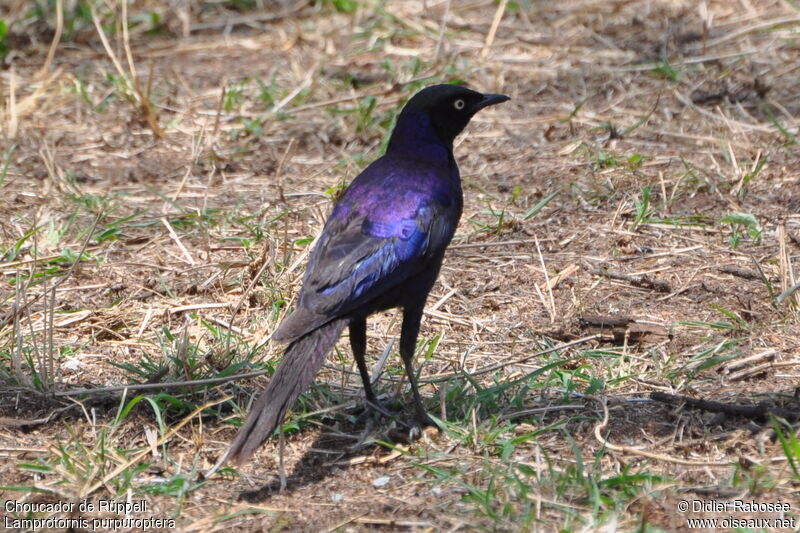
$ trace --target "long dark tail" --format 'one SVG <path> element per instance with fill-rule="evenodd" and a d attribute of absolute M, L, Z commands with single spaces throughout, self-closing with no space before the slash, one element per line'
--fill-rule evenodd
<path fill-rule="evenodd" d="M 349 320 L 338 319 L 319 327 L 293 342 L 286 348 L 283 359 L 269 384 L 254 403 L 244 423 L 227 451 L 213 470 L 228 461 L 238 464 L 245 462 L 267 440 L 282 421 L 284 416 L 300 394 L 311 384 L 330 351 L 347 325 Z"/>

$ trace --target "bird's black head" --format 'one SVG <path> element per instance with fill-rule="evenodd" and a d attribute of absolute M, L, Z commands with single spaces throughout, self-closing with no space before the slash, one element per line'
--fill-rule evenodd
<path fill-rule="evenodd" d="M 510 100 L 508 96 L 500 94 L 483 94 L 458 85 L 441 84 L 428 87 L 415 94 L 406 104 L 398 118 L 398 127 L 404 121 L 410 121 L 429 120 L 439 140 L 447 146 L 451 147 L 454 139 L 466 126 L 474 115 L 483 108 Z M 413 125 L 405 124 L 403 128 L 413 129 Z"/>

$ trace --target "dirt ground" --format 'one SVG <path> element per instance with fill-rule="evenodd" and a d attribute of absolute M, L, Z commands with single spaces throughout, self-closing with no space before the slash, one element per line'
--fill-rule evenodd
<path fill-rule="evenodd" d="M 720 519 L 716 528 L 787 531 L 800 529 L 800 446 L 796 439 L 800 362 L 798 264 L 800 253 L 800 7 L 790 0 L 393 1 L 362 0 L 195 2 L 132 1 L 123 14 L 121 3 L 41 2 L 64 7 L 61 31 L 54 11 L 37 17 L 29 0 L 11 0 L 0 7 L 9 34 L 0 36 L 0 188 L 0 497 L 5 502 L 145 502 L 148 509 L 126 517 L 168 520 L 149 531 L 679 531 L 716 529 L 688 519 Z M 204 477 L 232 439 L 253 394 L 262 389 L 282 352 L 267 339 L 296 298 L 307 257 L 339 190 L 380 153 L 395 114 L 409 96 L 425 85 L 453 81 L 513 98 L 475 117 L 455 149 L 464 185 L 465 211 L 424 317 L 418 356 L 423 395 L 443 428 L 409 444 L 395 440 L 391 421 L 356 425 L 361 387 L 345 336 L 287 422 L 283 454 L 288 487 L 280 491 L 279 438 L 266 444 L 251 464 Z M 409 400 L 396 347 L 398 317 L 391 311 L 368 322 L 370 365 L 391 350 L 378 389 L 404 405 Z M 123 512 L 10 512 L 4 502 L 4 528 L 25 530 L 25 518 L 126 518 Z M 784 511 L 699 507 L 703 502 L 787 503 Z M 141 531 L 146 525 L 128 522 L 35 530 Z M 245 379 L 173 386 L 177 383 L 261 371 Z M 721 402 L 693 406 L 686 398 Z"/>

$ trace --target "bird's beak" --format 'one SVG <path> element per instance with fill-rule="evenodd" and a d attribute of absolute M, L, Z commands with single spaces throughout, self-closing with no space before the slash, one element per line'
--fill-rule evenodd
<path fill-rule="evenodd" d="M 494 105 L 510 100 L 510 97 L 502 94 L 484 94 L 483 99 L 476 103 L 473 108 L 474 112 L 476 112 L 486 107 Z"/>

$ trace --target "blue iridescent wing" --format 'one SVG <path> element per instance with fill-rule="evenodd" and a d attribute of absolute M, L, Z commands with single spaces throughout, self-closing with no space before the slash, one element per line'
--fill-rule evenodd
<path fill-rule="evenodd" d="M 335 318 L 369 306 L 369 302 L 381 296 L 431 265 L 431 260 L 443 253 L 455 230 L 461 211 L 461 190 L 457 169 L 439 167 L 423 161 L 384 156 L 373 163 L 353 181 L 335 207 L 311 255 L 296 309 L 273 334 L 273 339 L 283 342 L 290 341 Z"/>
<path fill-rule="evenodd" d="M 303 304 L 316 313 L 339 315 L 346 313 L 381 294 L 401 282 L 424 265 L 429 250 L 431 225 L 434 218 L 432 210 L 426 206 L 421 206 L 413 218 L 394 220 L 374 220 L 368 217 L 353 218 L 342 224 L 331 223 L 314 251 L 314 256 L 309 264 L 303 288 Z"/>
<path fill-rule="evenodd" d="M 306 273 L 297 308 L 280 326 L 272 336 L 276 341 L 285 342 L 293 340 L 336 317 L 348 314 L 388 291 L 425 267 L 430 257 L 444 250 L 452 234 L 446 219 L 427 206 L 422 206 L 413 218 L 400 219 L 395 222 L 376 221 L 363 217 L 346 220 L 330 219 L 312 254 Z"/>

